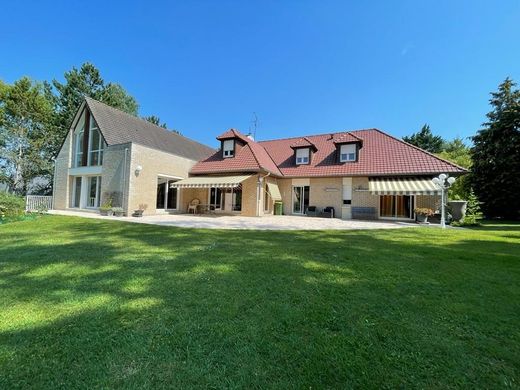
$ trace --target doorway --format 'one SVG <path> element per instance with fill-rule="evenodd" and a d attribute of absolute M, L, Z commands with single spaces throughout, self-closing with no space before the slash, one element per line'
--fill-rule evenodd
<path fill-rule="evenodd" d="M 414 213 L 413 214 L 414 204 L 414 196 L 410 195 L 380 195 L 380 217 L 383 218 L 408 219 L 413 219 Z"/>
<path fill-rule="evenodd" d="M 309 206 L 309 200 L 310 186 L 293 186 L 293 214 L 304 214 Z"/>
<path fill-rule="evenodd" d="M 156 210 L 178 210 L 178 188 L 170 186 L 178 180 L 176 179 L 170 179 L 163 177 L 158 177 L 157 187 Z"/>

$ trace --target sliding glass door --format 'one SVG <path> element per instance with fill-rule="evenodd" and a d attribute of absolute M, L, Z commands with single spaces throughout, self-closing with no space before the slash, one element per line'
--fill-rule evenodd
<path fill-rule="evenodd" d="M 414 201 L 414 197 L 411 195 L 381 195 L 380 198 L 380 217 L 385 218 L 410 219 L 414 218 L 413 217 Z"/>
<path fill-rule="evenodd" d="M 304 214 L 306 210 L 309 205 L 309 200 L 310 186 L 293 186 L 293 214 Z"/>
<path fill-rule="evenodd" d="M 177 210 L 178 188 L 170 186 L 178 180 L 168 180 L 167 178 L 159 177 L 158 179 L 157 188 L 156 209 L 173 210 Z"/>

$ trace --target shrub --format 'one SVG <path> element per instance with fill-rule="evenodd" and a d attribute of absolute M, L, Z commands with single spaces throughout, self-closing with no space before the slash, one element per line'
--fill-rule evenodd
<path fill-rule="evenodd" d="M 483 217 L 480 207 L 480 203 L 473 191 L 470 191 L 467 201 L 467 208 L 465 217 L 461 221 L 457 222 L 452 222 L 453 226 L 480 226 L 480 221 Z"/>
<path fill-rule="evenodd" d="M 17 218 L 25 214 L 25 202 L 24 198 L 16 196 L 11 194 L 5 193 L 0 193 L 0 219 L 12 219 Z"/>

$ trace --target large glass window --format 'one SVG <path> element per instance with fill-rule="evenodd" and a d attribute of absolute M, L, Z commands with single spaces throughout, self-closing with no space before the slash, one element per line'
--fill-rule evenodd
<path fill-rule="evenodd" d="M 210 190 L 210 208 L 213 210 L 219 210 L 221 209 L 222 195 L 222 190 L 219 188 L 212 187 Z"/>
<path fill-rule="evenodd" d="M 306 210 L 309 205 L 309 200 L 310 186 L 293 186 L 293 213 L 298 214 L 304 214 Z"/>
<path fill-rule="evenodd" d="M 91 126 L 89 134 L 89 166 L 95 166 L 102 165 L 103 155 L 103 151 L 105 143 L 96 122 L 91 117 Z"/>
<path fill-rule="evenodd" d="M 414 197 L 410 195 L 381 195 L 380 198 L 380 216 L 384 218 L 389 218 L 412 219 L 413 217 L 414 201 Z"/>
<path fill-rule="evenodd" d="M 175 187 L 171 187 L 171 185 L 176 181 L 174 180 L 170 180 L 168 181 L 167 202 L 167 208 L 170 209 L 177 209 L 177 193 L 178 189 Z"/>
<path fill-rule="evenodd" d="M 82 125 L 74 134 L 73 142 L 74 158 L 74 162 L 73 160 L 74 167 L 78 167 L 82 166 L 82 162 L 84 150 L 84 128 Z"/>
<path fill-rule="evenodd" d="M 72 207 L 74 208 L 78 208 L 80 207 L 81 197 L 82 177 L 75 177 L 74 180 L 73 190 L 72 203 Z"/>

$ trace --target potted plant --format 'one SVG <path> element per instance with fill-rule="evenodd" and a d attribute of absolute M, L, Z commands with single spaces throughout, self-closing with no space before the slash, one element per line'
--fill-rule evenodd
<path fill-rule="evenodd" d="M 114 207 L 111 209 L 113 214 L 117 217 L 122 217 L 124 215 L 124 211 L 122 207 Z"/>
<path fill-rule="evenodd" d="M 137 217 L 141 217 L 143 216 L 143 212 L 146 210 L 147 206 L 147 204 L 139 204 L 139 208 L 135 210 L 134 211 L 132 215 L 132 216 Z"/>
<path fill-rule="evenodd" d="M 108 198 L 101 206 L 99 209 L 101 215 L 105 216 L 110 215 L 112 215 L 112 198 Z"/>
<path fill-rule="evenodd" d="M 434 215 L 434 211 L 432 209 L 428 208 L 415 208 L 414 211 L 416 215 L 417 222 L 422 223 L 427 223 L 428 217 Z"/>

